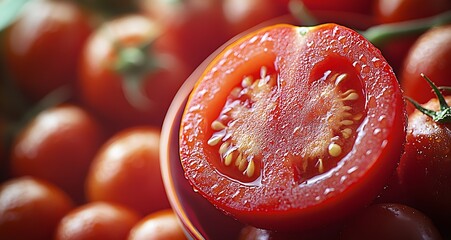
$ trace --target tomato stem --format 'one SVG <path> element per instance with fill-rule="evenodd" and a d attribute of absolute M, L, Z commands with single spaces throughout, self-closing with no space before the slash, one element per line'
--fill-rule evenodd
<path fill-rule="evenodd" d="M 439 111 L 435 111 L 430 109 L 427 109 L 422 106 L 417 102 L 409 97 L 405 98 L 410 102 L 421 112 L 432 118 L 435 122 L 440 123 L 450 123 L 451 121 L 451 108 L 447 103 L 443 95 L 440 91 L 438 87 L 426 76 L 422 73 L 421 72 L 421 76 L 426 80 L 433 90 L 436 95 L 439 102 L 440 107 Z"/>
<path fill-rule="evenodd" d="M 422 33 L 433 27 L 448 24 L 446 23 L 451 23 L 451 11 L 447 11 L 445 12 L 431 17 L 425 18 L 412 20 L 394 23 L 377 25 L 370 28 L 360 33 L 365 37 L 377 47 L 381 47 L 389 41 L 393 39 Z"/>
<path fill-rule="evenodd" d="M 317 19 L 315 17 L 308 9 L 303 3 L 301 0 L 292 0 L 290 1 L 289 2 L 289 9 L 291 14 L 298 20 L 303 24 L 301 25 L 310 26 L 317 25 L 318 23 Z"/>

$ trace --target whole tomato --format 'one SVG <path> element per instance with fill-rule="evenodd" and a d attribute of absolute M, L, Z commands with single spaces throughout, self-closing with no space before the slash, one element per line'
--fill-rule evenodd
<path fill-rule="evenodd" d="M 135 125 L 145 124 L 160 125 L 162 122 L 172 98 L 185 79 L 188 74 L 186 68 L 180 60 L 173 55 L 167 53 L 156 47 L 160 34 L 160 28 L 156 23 L 141 15 L 127 15 L 106 22 L 90 36 L 84 48 L 81 59 L 80 77 L 79 81 L 81 98 L 86 105 L 101 116 L 105 122 L 109 122 L 119 128 L 123 128 Z"/>
<path fill-rule="evenodd" d="M 431 29 L 422 35 L 414 44 L 407 55 L 403 66 L 400 72 L 400 82 L 406 96 L 410 97 L 420 103 L 425 103 L 435 96 L 426 82 L 420 74 L 423 74 L 432 79 L 437 86 L 451 86 L 451 79 L 449 76 L 449 67 L 451 64 L 451 25 L 447 25 Z M 408 105 L 407 109 L 410 114 L 414 109 L 413 105 Z"/>
<path fill-rule="evenodd" d="M 434 98 L 422 105 L 433 117 L 419 110 L 415 110 L 409 117 L 407 136 L 407 141 L 405 147 L 405 152 L 400 161 L 397 171 L 399 178 L 399 182 L 407 193 L 413 205 L 431 216 L 435 220 L 443 222 L 448 222 L 448 217 L 451 216 L 451 177 L 451 121 L 449 113 L 450 112 L 451 96 L 441 99 Z M 443 118 L 439 118 L 442 113 L 448 111 L 448 116 Z"/>
<path fill-rule="evenodd" d="M 74 207 L 74 204 L 67 194 L 53 184 L 46 181 L 31 177 L 21 177 L 7 180 L 0 185 L 0 239 L 21 240 L 25 239 L 32 240 L 43 240 L 52 239 L 54 231 L 60 219 Z"/>
<path fill-rule="evenodd" d="M 122 240 L 126 238 L 130 230 L 140 219 L 139 215 L 133 211 L 123 206 L 106 202 L 95 202 L 85 204 L 73 209 L 62 218 L 55 230 L 54 240 L 60 240 L 89 239 L 116 240 Z"/>
<path fill-rule="evenodd" d="M 131 230 L 127 239 L 130 240 L 165 240 L 169 239 L 174 240 L 183 240 L 187 239 L 181 226 L 174 212 L 170 209 L 163 209 L 148 215 L 139 221 Z"/>
<path fill-rule="evenodd" d="M 144 216 L 152 212 L 170 207 L 163 184 L 160 170 L 159 157 L 159 148 L 160 130 L 156 128 L 146 127 L 136 127 L 123 130 L 108 140 L 97 153 L 90 168 L 89 173 L 86 179 L 86 187 L 87 199 L 91 201 L 107 201 L 121 204 L 129 208 L 134 210 Z"/>
<path fill-rule="evenodd" d="M 375 204 L 368 207 L 352 219 L 344 228 L 341 233 L 340 240 L 358 240 L 362 239 L 373 240 L 381 240 L 379 239 L 392 240 L 406 239 L 413 240 L 441 240 L 442 238 L 438 230 L 429 217 L 417 209 L 401 204 L 382 203 L 380 204 Z"/>
<path fill-rule="evenodd" d="M 13 176 L 23 176 L 28 175 L 41 178 L 53 183 L 65 191 L 78 203 L 84 201 L 84 183 L 89 167 L 94 156 L 100 146 L 104 141 L 103 130 L 98 121 L 88 112 L 84 109 L 76 105 L 68 104 L 65 104 L 47 109 L 41 112 L 36 116 L 22 129 L 14 140 L 11 153 L 11 172 Z"/>
<path fill-rule="evenodd" d="M 79 57 L 83 46 L 92 29 L 89 15 L 80 8 L 77 4 L 66 1 L 38 0 L 40 1 L 30 1 L 24 8 L 22 13 L 17 20 L 5 33 L 5 61 L 8 67 L 7 69 L 12 79 L 25 96 L 34 101 L 39 99 L 61 86 L 69 86 L 74 94 L 76 85 Z"/>

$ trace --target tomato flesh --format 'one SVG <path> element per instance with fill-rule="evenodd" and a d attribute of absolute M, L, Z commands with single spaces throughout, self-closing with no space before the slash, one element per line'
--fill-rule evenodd
<path fill-rule="evenodd" d="M 309 28 L 281 25 L 271 26 L 247 35 L 231 45 L 215 58 L 197 82 L 189 99 L 181 122 L 180 137 L 180 155 L 185 174 L 193 188 L 218 208 L 240 220 L 258 227 L 280 230 L 307 229 L 339 220 L 362 207 L 373 199 L 395 167 L 400 155 L 405 135 L 404 105 L 397 81 L 391 69 L 379 52 L 356 32 L 336 24 L 327 24 Z"/>

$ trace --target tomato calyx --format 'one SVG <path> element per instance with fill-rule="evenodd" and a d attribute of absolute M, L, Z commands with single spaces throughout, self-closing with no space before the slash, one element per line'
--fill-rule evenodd
<path fill-rule="evenodd" d="M 435 122 L 440 123 L 450 123 L 451 121 L 451 108 L 447 103 L 443 95 L 440 91 L 439 87 L 438 87 L 426 76 L 422 73 L 421 72 L 421 76 L 426 80 L 433 90 L 437 97 L 440 106 L 438 111 L 436 111 L 429 109 L 425 108 L 422 106 L 417 102 L 411 98 L 410 97 L 406 97 L 406 99 L 416 107 L 419 111 L 428 116 L 432 118 Z M 449 89 L 449 87 L 441 87 L 441 89 Z"/>
<path fill-rule="evenodd" d="M 148 97 L 144 91 L 144 85 L 146 82 L 148 74 L 149 75 L 156 72 L 163 67 L 156 59 L 155 54 L 151 52 L 154 41 L 149 41 L 137 46 L 123 46 L 118 43 L 114 44 L 118 55 L 116 60 L 113 64 L 114 71 L 120 73 L 124 78 L 123 83 L 122 81 L 124 94 L 128 102 L 137 110 L 146 109 L 154 104 Z"/>

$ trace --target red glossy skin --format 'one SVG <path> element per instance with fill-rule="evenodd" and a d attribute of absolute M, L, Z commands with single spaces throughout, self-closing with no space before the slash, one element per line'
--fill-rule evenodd
<path fill-rule="evenodd" d="M 171 209 L 164 209 L 153 213 L 148 215 L 142 219 L 131 229 L 130 233 L 127 238 L 127 240 L 165 240 L 169 239 L 174 240 L 183 240 L 187 239 L 183 230 L 179 222 L 177 217 Z"/>
<path fill-rule="evenodd" d="M 90 168 L 89 173 L 86 179 L 86 192 L 88 201 L 106 201 L 121 204 L 129 208 L 134 210 L 144 216 L 158 210 L 169 208 L 170 206 L 166 196 L 161 176 L 159 160 L 159 146 L 160 130 L 156 128 L 146 127 L 136 127 L 127 129 L 114 135 L 97 153 Z"/>
<path fill-rule="evenodd" d="M 77 203 L 84 201 L 84 183 L 89 167 L 94 156 L 100 146 L 104 142 L 103 130 L 95 118 L 85 110 L 75 105 L 67 104 L 45 110 L 37 115 L 19 134 L 14 141 L 11 156 L 11 172 L 13 176 L 22 176 L 29 175 L 44 179 L 58 186 L 68 193 Z"/>
<path fill-rule="evenodd" d="M 150 102 L 137 107 L 128 100 L 123 84 L 132 80 L 115 68 L 119 52 L 117 46 L 124 47 L 138 47 L 150 41 L 155 44 L 159 37 L 159 29 L 155 22 L 141 15 L 128 15 L 123 17 L 106 22 L 87 41 L 81 59 L 80 78 L 79 82 L 83 102 L 101 116 L 105 122 L 110 123 L 119 129 L 137 125 L 152 125 L 159 126 L 162 122 L 173 96 L 184 81 L 188 73 L 181 60 L 153 45 L 144 54 L 159 66 L 154 69 L 144 71 L 142 77 L 143 83 L 139 89 Z"/>
<path fill-rule="evenodd" d="M 448 223 L 448 219 L 451 214 L 451 192 L 448 190 L 451 189 L 451 157 L 450 153 L 451 143 L 451 126 L 449 123 L 445 124 L 436 123 L 431 118 L 416 110 L 409 116 L 409 121 L 407 135 L 407 141 L 405 147 L 405 152 L 401 159 L 399 166 L 397 170 L 400 184 L 403 186 L 414 206 L 436 218 Z M 429 109 L 438 110 L 438 101 L 433 99 L 423 106 L 425 106 Z M 450 105 L 451 103 L 451 95 L 445 98 Z"/>
<path fill-rule="evenodd" d="M 393 240 L 403 239 L 420 240 L 428 239 L 429 240 L 441 240 L 442 238 L 430 218 L 420 211 L 406 205 L 398 204 L 376 204 L 370 206 L 359 214 L 352 220 L 347 225 L 342 232 L 340 238 L 342 240 L 354 240 L 361 239 L 376 240 L 380 239 Z"/>
<path fill-rule="evenodd" d="M 129 209 L 122 206 L 105 202 L 93 202 L 77 207 L 64 216 L 59 223 L 56 229 L 54 239 L 57 240 L 94 239 L 113 240 L 121 240 L 125 239 L 132 228 L 140 219 L 139 215 Z"/>
<path fill-rule="evenodd" d="M 363 37 L 347 28 L 332 24 L 308 28 L 301 28 L 288 25 L 277 25 L 268 27 L 245 36 L 228 47 L 213 60 L 199 79 L 187 103 L 180 127 L 180 156 L 185 175 L 194 188 L 219 209 L 243 222 L 262 228 L 301 231 L 329 224 L 341 220 L 370 202 L 382 188 L 394 169 L 400 156 L 405 134 L 404 102 L 396 79 L 390 67 L 384 60 L 379 51 L 365 41 Z M 330 142 L 328 126 L 320 123 L 324 116 L 338 116 L 340 120 L 328 119 L 341 124 L 347 114 L 333 111 L 341 108 L 330 107 L 331 102 L 341 102 L 342 96 L 335 96 L 335 90 L 327 90 L 334 89 L 342 94 L 349 89 L 354 89 L 360 100 L 345 103 L 351 106 L 353 117 L 351 135 L 343 138 L 341 150 L 334 156 L 336 152 L 325 150 Z M 266 66 L 269 80 L 261 89 L 248 87 L 247 83 L 242 82 L 245 76 L 252 76 L 258 79 L 262 66 Z M 222 141 L 227 144 L 224 152 L 212 138 L 213 134 L 219 134 L 221 128 L 210 126 L 215 119 L 227 125 L 226 136 Z M 236 165 L 239 152 L 246 157 L 246 169 L 226 163 L 229 152 Z M 346 73 L 346 80 L 336 85 L 328 78 L 329 69 L 333 73 Z M 248 91 L 250 96 L 231 93 L 235 87 Z M 220 111 L 223 106 L 231 107 L 232 111 Z M 323 169 L 320 165 L 323 158 L 326 164 Z M 227 120 L 236 118 L 236 122 Z"/>
<path fill-rule="evenodd" d="M 400 73 L 400 79 L 404 94 L 421 103 L 425 103 L 436 96 L 433 93 L 427 83 L 420 74 L 422 73 L 434 82 L 438 86 L 451 86 L 451 79 L 449 76 L 449 67 L 451 63 L 451 25 L 447 25 L 440 27 L 434 28 L 423 34 L 415 43 L 405 60 L 404 65 Z M 411 105 L 407 105 L 408 112 L 411 113 L 415 108 Z"/>
<path fill-rule="evenodd" d="M 33 1 L 26 5 L 23 12 L 15 23 L 9 28 L 5 34 L 5 54 L 7 69 L 13 80 L 26 97 L 32 100 L 38 100 L 52 91 L 62 86 L 69 86 L 75 95 L 75 91 L 77 76 L 77 68 L 81 50 L 92 29 L 88 15 L 77 5 L 73 3 L 65 1 L 45 1 Z"/>
<path fill-rule="evenodd" d="M 43 240 L 52 239 L 54 231 L 61 218 L 75 206 L 69 196 L 60 189 L 49 182 L 30 177 L 23 177 L 21 178 L 13 178 L 3 182 L 0 186 L 0 235 L 1 239 L 18 240 L 26 239 L 33 240 Z"/>

